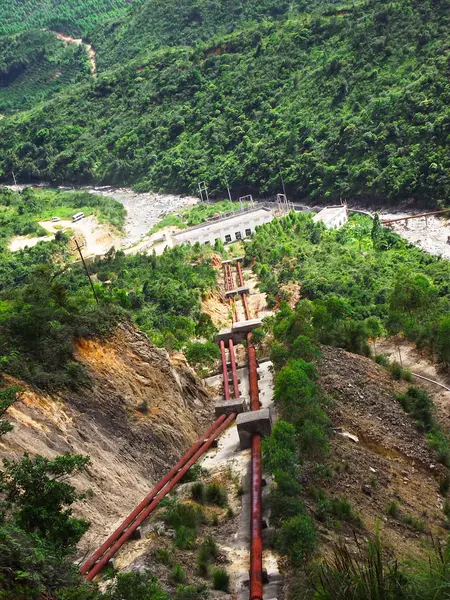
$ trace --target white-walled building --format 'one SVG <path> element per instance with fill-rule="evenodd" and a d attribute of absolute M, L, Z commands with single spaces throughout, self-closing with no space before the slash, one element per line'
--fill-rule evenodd
<path fill-rule="evenodd" d="M 231 213 L 223 217 L 217 217 L 216 220 L 210 220 L 201 224 L 179 232 L 173 235 L 173 241 L 174 245 L 186 243 L 194 244 L 198 242 L 201 244 L 210 243 L 212 246 L 218 238 L 225 244 L 249 237 L 253 234 L 257 226 L 270 222 L 274 217 L 273 213 L 271 208 L 264 206 L 258 206 Z"/>
<path fill-rule="evenodd" d="M 333 206 L 327 207 L 322 210 L 313 217 L 313 221 L 316 223 L 320 221 L 324 223 L 325 227 L 328 229 L 337 229 L 341 227 L 347 223 L 348 219 L 348 214 L 347 205 L 345 204 L 343 205 Z"/>

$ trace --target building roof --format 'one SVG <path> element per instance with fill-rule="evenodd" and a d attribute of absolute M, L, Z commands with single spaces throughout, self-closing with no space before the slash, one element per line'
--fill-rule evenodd
<path fill-rule="evenodd" d="M 339 205 L 337 206 L 333 206 L 327 207 L 322 210 L 313 217 L 314 222 L 322 221 L 326 224 L 333 220 L 337 215 L 341 214 L 342 211 L 347 211 L 347 205 Z"/>
<path fill-rule="evenodd" d="M 224 223 L 228 225 L 234 222 L 239 223 L 245 221 L 259 213 L 267 214 L 272 212 L 271 208 L 261 205 L 262 206 L 251 207 L 229 213 L 215 217 L 203 223 L 181 231 L 174 234 L 173 237 L 176 238 L 183 237 L 189 234 L 190 232 L 202 230 L 207 231 L 218 229 L 220 229 Z"/>

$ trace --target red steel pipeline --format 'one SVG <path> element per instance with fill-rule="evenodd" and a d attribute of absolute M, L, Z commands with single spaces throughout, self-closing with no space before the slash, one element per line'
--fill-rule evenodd
<path fill-rule="evenodd" d="M 249 376 L 250 398 L 250 407 L 252 411 L 260 409 L 259 399 L 258 378 L 257 368 L 256 353 L 255 348 L 252 342 L 252 336 L 250 332 L 247 336 L 247 343 L 248 365 Z"/>
<path fill-rule="evenodd" d="M 105 567 L 108 562 L 131 536 L 134 532 L 154 510 L 162 499 L 171 491 L 184 475 L 198 459 L 201 456 L 209 449 L 213 442 L 230 424 L 236 417 L 236 413 L 232 413 L 224 421 L 221 417 L 216 423 L 221 422 L 218 428 L 215 429 L 209 439 L 203 443 L 203 444 L 185 465 L 165 487 L 151 503 L 138 517 L 113 545 L 94 566 L 87 575 L 86 578 L 89 582 Z"/>
<path fill-rule="evenodd" d="M 250 600 L 263 600 L 262 557 L 262 478 L 261 455 L 261 438 L 260 434 L 253 434 L 252 438 L 251 471 L 251 522 L 250 529 L 251 537 L 250 560 Z M 251 411 L 260 410 L 257 365 L 255 348 L 252 342 L 252 334 L 248 333 L 247 338 L 248 363 L 251 407 Z"/>
<path fill-rule="evenodd" d="M 225 350 L 225 344 L 222 339 L 220 342 L 220 347 L 222 363 L 222 367 L 224 384 L 224 398 L 226 401 L 230 400 L 229 382 L 227 360 Z"/>
<path fill-rule="evenodd" d="M 236 359 L 233 342 L 230 338 L 229 343 L 229 350 L 231 366 L 233 383 L 234 392 L 234 396 L 236 399 L 240 397 L 239 391 L 237 371 Z"/>
<path fill-rule="evenodd" d="M 173 477 L 179 470 L 195 453 L 210 436 L 214 431 L 225 419 L 220 417 L 199 439 L 183 456 L 176 464 L 156 486 L 152 490 L 98 549 L 80 568 L 80 573 L 85 574 L 95 563 L 111 546 L 142 511 L 154 498 L 160 491 Z"/>
<path fill-rule="evenodd" d="M 241 265 L 240 261 L 237 261 L 237 268 L 239 285 L 241 288 L 244 284 L 244 282 Z"/>
<path fill-rule="evenodd" d="M 253 434 L 252 439 L 251 472 L 251 537 L 250 560 L 250 600 L 263 600 L 262 554 L 263 550 L 262 537 L 262 482 L 261 451 L 261 438 L 260 434 Z"/>

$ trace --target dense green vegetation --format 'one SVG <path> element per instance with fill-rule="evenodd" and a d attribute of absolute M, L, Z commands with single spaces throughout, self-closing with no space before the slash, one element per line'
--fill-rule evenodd
<path fill-rule="evenodd" d="M 212 250 L 202 247 L 177 247 L 158 257 L 144 255 L 126 256 L 123 252 L 112 249 L 103 260 L 97 260 L 89 266 L 96 290 L 97 304 L 82 265 L 73 261 L 68 248 L 69 235 L 59 232 L 53 242 L 41 242 L 32 248 L 13 253 L 7 250 L 7 243 L 12 234 L 37 235 L 44 232 L 37 221 L 55 216 L 67 217 L 80 210 L 121 226 L 124 218 L 124 210 L 121 204 L 111 199 L 83 192 L 63 192 L 27 188 L 18 194 L 8 190 L 0 191 L 0 277 L 0 369 L 40 387 L 78 386 L 86 382 L 86 374 L 79 363 L 74 361 L 72 343 L 73 338 L 108 335 L 119 321 L 131 318 L 157 344 L 170 350 L 188 347 L 191 356 L 197 365 L 213 364 L 217 357 L 218 348 L 208 343 L 215 331 L 210 317 L 201 311 L 201 296 L 216 286 L 216 276 L 210 260 Z M 196 339 L 206 341 L 206 345 L 190 342 Z"/>
<path fill-rule="evenodd" d="M 432 351 L 440 349 L 442 355 L 446 346 L 447 316 L 450 305 L 450 262 L 426 253 L 409 244 L 398 235 L 379 227 L 378 222 L 366 217 L 352 217 L 347 225 L 339 230 L 322 231 L 322 225 L 314 225 L 310 216 L 292 213 L 287 217 L 273 222 L 259 229 L 251 242 L 246 245 L 247 261 L 257 261 L 254 268 L 262 282 L 261 289 L 269 294 L 269 304 L 284 298 L 283 283 L 300 282 L 303 300 L 297 305 L 298 322 L 304 321 L 314 332 L 315 339 L 319 342 L 338 346 L 357 353 L 370 354 L 367 339 L 379 337 L 385 329 L 392 334 L 403 333 L 420 347 L 427 345 Z"/>
<path fill-rule="evenodd" d="M 133 0 L 6 0 L 2 0 L 0 11 L 0 36 L 30 29 L 38 29 L 44 27 L 69 34 L 77 35 L 86 33 L 95 24 L 108 17 L 119 15 Z"/>
<path fill-rule="evenodd" d="M 298 197 L 331 198 L 361 196 L 395 200 L 412 196 L 433 203 L 447 198 L 450 190 L 448 153 L 445 146 L 448 134 L 447 98 L 449 87 L 447 73 L 448 12 L 445 5 L 411 0 L 402 3 L 370 2 L 316 15 L 294 13 L 281 20 L 259 22 L 244 31 L 215 38 L 213 45 L 200 43 L 194 48 L 162 49 L 108 72 L 19 117 L 5 118 L 0 124 L 0 169 L 6 178 L 14 168 L 22 179 L 36 178 L 137 184 L 140 189 L 194 190 L 199 180 L 205 180 L 211 188 L 224 189 L 226 180 L 231 186 L 264 192 L 278 190 L 281 168 L 289 191 Z"/>
<path fill-rule="evenodd" d="M 280 19 L 289 14 L 291 16 L 320 3 L 309 0 L 294 3 L 287 0 L 247 0 L 241 3 L 234 0 L 221 0 L 221 2 L 212 2 L 208 0 L 175 0 L 147 0 L 143 3 L 135 3 L 132 8 L 117 19 L 110 20 L 90 32 L 90 38 L 99 52 L 99 67 L 103 70 L 141 55 L 143 51 L 154 50 L 167 46 L 194 46 L 199 42 L 209 40 L 217 36 L 231 33 L 235 30 L 266 20 Z"/>
<path fill-rule="evenodd" d="M 120 230 L 123 226 L 126 212 L 123 206 L 114 199 L 86 192 L 65 192 L 27 188 L 20 192 L 14 192 L 9 189 L 0 187 L 0 251 L 4 251 L 11 237 L 18 235 L 28 236 L 32 237 L 46 235 L 47 231 L 40 225 L 38 221 L 49 221 L 54 216 L 64 219 L 71 219 L 72 215 L 78 212 L 84 212 L 86 216 L 94 215 L 102 222 L 109 222 Z M 0 285 L 0 289 L 4 287 L 6 283 L 3 279 Z"/>
<path fill-rule="evenodd" d="M 27 32 L 14 36 L 0 37 L 0 113 L 8 113 L 28 108 L 54 94 L 68 85 L 72 85 L 89 77 L 91 72 L 87 53 L 84 46 L 66 45 L 51 32 L 38 30 Z"/>

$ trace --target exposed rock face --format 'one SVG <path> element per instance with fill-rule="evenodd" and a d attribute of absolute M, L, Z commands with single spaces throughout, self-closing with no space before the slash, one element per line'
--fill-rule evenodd
<path fill-rule="evenodd" d="M 166 351 L 156 348 L 146 336 L 127 324 L 119 327 L 114 336 L 105 343 L 93 340 L 78 340 L 75 344 L 75 357 L 85 365 L 91 376 L 90 386 L 76 392 L 67 391 L 58 396 L 45 394 L 26 388 L 22 398 L 7 412 L 15 428 L 0 441 L 0 456 L 19 456 L 25 452 L 51 457 L 66 452 L 88 454 L 93 462 L 88 474 L 78 477 L 75 482 L 79 490 L 92 490 L 87 502 L 81 504 L 76 511 L 92 523 L 80 547 L 83 552 L 93 551 L 148 492 L 152 486 L 176 461 L 213 419 L 213 408 L 206 391 L 190 369 L 179 361 L 173 366 Z"/>

